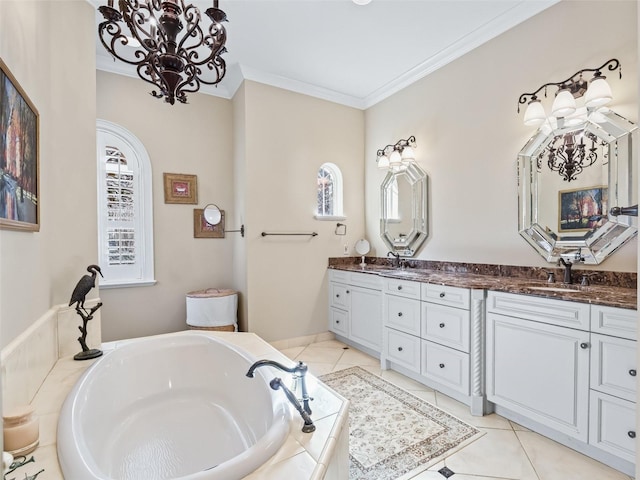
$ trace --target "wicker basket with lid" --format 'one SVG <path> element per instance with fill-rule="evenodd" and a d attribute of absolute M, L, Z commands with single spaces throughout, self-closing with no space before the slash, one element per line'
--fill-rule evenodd
<path fill-rule="evenodd" d="M 229 289 L 207 288 L 208 289 L 198 290 L 187 293 L 186 297 L 187 317 L 187 324 L 190 329 L 208 330 L 217 331 L 237 331 L 236 317 L 237 313 L 237 291 Z"/>

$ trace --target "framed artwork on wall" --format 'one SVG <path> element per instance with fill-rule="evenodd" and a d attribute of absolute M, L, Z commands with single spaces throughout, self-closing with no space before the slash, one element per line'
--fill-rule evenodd
<path fill-rule="evenodd" d="M 194 238 L 225 238 L 225 233 L 224 229 L 225 223 L 225 214 L 224 210 L 220 210 L 221 218 L 220 222 L 218 224 L 214 225 L 209 224 L 205 219 L 204 214 L 204 209 L 194 209 Z"/>
<path fill-rule="evenodd" d="M 39 112 L 9 70 L 5 63 L 0 59 L 0 228 L 27 231 L 39 231 L 40 225 L 39 171 Z"/>
<path fill-rule="evenodd" d="M 197 204 L 197 175 L 191 175 L 183 174 L 163 173 L 164 185 L 164 193 L 165 203 L 180 204 Z"/>
<path fill-rule="evenodd" d="M 559 228 L 559 232 L 582 232 L 591 230 L 600 226 L 607 221 L 608 201 L 608 188 L 605 186 L 596 186 L 592 187 L 559 191 L 559 204 L 558 208 Z"/>

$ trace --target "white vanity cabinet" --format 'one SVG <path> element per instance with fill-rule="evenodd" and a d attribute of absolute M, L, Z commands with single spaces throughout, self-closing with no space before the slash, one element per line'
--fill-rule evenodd
<path fill-rule="evenodd" d="M 496 412 L 627 473 L 634 472 L 635 444 L 636 348 L 635 335 L 637 311 L 532 296 L 489 291 L 487 297 L 486 370 L 487 399 L 494 403 Z"/>
<path fill-rule="evenodd" d="M 373 355 L 379 356 L 382 346 L 382 281 L 380 277 L 373 274 L 336 270 L 329 270 L 329 330 L 335 333 L 341 340 L 351 343 Z"/>
<path fill-rule="evenodd" d="M 388 278 L 384 278 L 383 293 L 383 335 L 382 368 L 392 368 L 471 406 L 472 414 L 481 415 L 485 412 L 484 386 L 482 382 L 483 369 L 484 321 L 484 291 Z"/>
<path fill-rule="evenodd" d="M 637 342 L 637 311 L 633 310 L 602 306 L 591 305 L 591 354 L 589 443 L 595 447 L 623 459 L 631 464 L 635 464 L 636 440 L 636 404 L 637 360 L 636 356 Z"/>
<path fill-rule="evenodd" d="M 421 293 L 422 303 L 421 329 L 422 345 L 422 374 L 428 379 L 466 397 L 470 392 L 469 360 L 470 342 L 470 289 L 430 284 L 423 284 Z"/>
<path fill-rule="evenodd" d="M 384 286 L 383 305 L 383 337 L 382 368 L 389 368 L 393 363 L 417 375 L 421 374 L 421 305 L 420 300 L 421 284 L 417 282 L 385 278 L 383 282 Z"/>

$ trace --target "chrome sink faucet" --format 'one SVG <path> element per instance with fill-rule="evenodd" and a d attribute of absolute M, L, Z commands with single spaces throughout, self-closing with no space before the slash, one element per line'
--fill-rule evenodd
<path fill-rule="evenodd" d="M 254 371 L 258 368 L 265 366 L 270 366 L 285 372 L 293 374 L 294 383 L 300 381 L 302 396 L 302 400 L 304 407 L 304 411 L 307 415 L 311 415 L 312 412 L 309 403 L 312 399 L 308 394 L 305 377 L 308 370 L 307 366 L 304 362 L 300 361 L 293 367 L 287 367 L 277 362 L 270 360 L 260 360 L 252 364 L 246 375 L 247 377 L 252 378 L 254 377 Z M 289 389 L 284 389 L 285 393 Z"/>

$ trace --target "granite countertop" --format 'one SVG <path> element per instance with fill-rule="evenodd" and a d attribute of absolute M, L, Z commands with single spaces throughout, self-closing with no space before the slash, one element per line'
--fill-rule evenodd
<path fill-rule="evenodd" d="M 369 264 L 362 268 L 359 264 L 335 264 L 328 267 L 332 269 L 375 274 L 382 277 L 472 289 L 481 289 L 573 301 L 592 304 L 631 309 L 637 309 L 637 289 L 600 285 L 582 286 L 578 284 L 567 285 L 560 282 L 551 283 L 535 278 L 531 278 L 511 276 L 496 276 L 472 273 L 464 273 L 446 272 L 421 268 L 393 268 L 386 265 Z"/>

